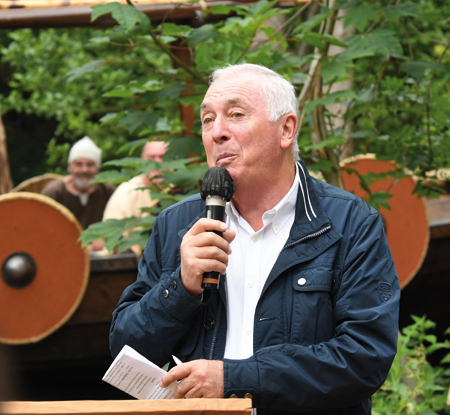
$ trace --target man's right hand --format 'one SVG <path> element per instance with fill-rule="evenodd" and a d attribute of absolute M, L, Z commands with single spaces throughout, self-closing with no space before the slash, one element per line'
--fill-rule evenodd
<path fill-rule="evenodd" d="M 235 231 L 227 230 L 228 226 L 224 223 L 217 220 L 202 218 L 187 232 L 182 241 L 181 246 L 181 277 L 183 284 L 188 292 L 192 295 L 196 297 L 202 293 L 203 289 L 201 286 L 204 273 L 214 271 L 225 274 L 228 261 L 228 256 L 231 252 L 230 244 L 236 235 Z M 220 236 L 211 231 L 223 232 L 223 237 Z"/>

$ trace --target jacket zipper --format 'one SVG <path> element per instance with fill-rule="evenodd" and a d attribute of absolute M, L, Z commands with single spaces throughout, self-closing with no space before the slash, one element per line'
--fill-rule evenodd
<path fill-rule="evenodd" d="M 215 348 L 217 341 L 219 330 L 221 317 L 223 306 L 222 302 L 220 302 L 216 320 L 217 322 L 216 326 L 214 330 L 212 342 L 210 351 L 209 360 L 213 360 Z"/>
<path fill-rule="evenodd" d="M 329 225 L 324 228 L 323 228 L 316 232 L 305 236 L 296 241 L 293 242 L 288 245 L 287 245 L 278 253 L 278 257 L 280 255 L 282 251 L 293 246 L 302 242 L 309 239 L 314 238 L 321 235 L 331 229 L 331 225 Z"/>
<path fill-rule="evenodd" d="M 217 324 L 214 330 L 212 342 L 210 351 L 209 360 L 213 360 L 215 348 L 217 341 L 219 330 L 221 317 L 223 306 L 222 302 L 220 302 L 217 317 Z M 314 233 L 308 235 L 284 247 L 278 254 L 278 257 L 283 250 L 293 246 L 304 241 L 321 235 L 331 229 L 331 225 L 329 225 Z"/>

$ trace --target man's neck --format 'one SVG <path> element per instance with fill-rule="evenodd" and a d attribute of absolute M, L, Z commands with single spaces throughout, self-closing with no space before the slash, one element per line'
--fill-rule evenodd
<path fill-rule="evenodd" d="M 263 214 L 267 211 L 273 208 L 282 200 L 292 187 L 295 178 L 296 170 L 293 168 L 283 175 L 278 175 L 271 180 L 261 180 L 258 184 L 253 183 L 251 186 L 237 186 L 236 190 L 233 197 L 233 202 L 240 215 L 247 221 L 254 231 L 260 230 L 263 226 Z"/>

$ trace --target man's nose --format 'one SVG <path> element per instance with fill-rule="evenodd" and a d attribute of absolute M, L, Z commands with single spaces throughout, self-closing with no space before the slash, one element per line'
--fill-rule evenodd
<path fill-rule="evenodd" d="M 222 117 L 218 117 L 214 120 L 213 127 L 211 132 L 211 136 L 213 140 L 217 143 L 224 142 L 222 141 L 227 141 L 230 137 L 230 133 L 228 129 L 228 124 L 226 120 Z"/>

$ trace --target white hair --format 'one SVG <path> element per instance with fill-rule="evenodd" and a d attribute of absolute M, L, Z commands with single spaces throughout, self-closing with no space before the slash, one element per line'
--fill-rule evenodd
<path fill-rule="evenodd" d="M 230 76 L 236 76 L 244 72 L 256 72 L 259 76 L 257 78 L 261 87 L 260 97 L 266 105 L 268 122 L 276 122 L 284 115 L 290 113 L 294 113 L 299 121 L 299 108 L 294 86 L 281 75 L 264 66 L 255 64 L 244 63 L 242 64 L 229 65 L 223 68 L 218 69 L 213 72 L 210 77 L 210 83 L 212 84 L 219 79 Z M 296 161 L 299 157 L 298 136 L 298 128 L 296 129 L 293 144 L 293 152 Z"/>

